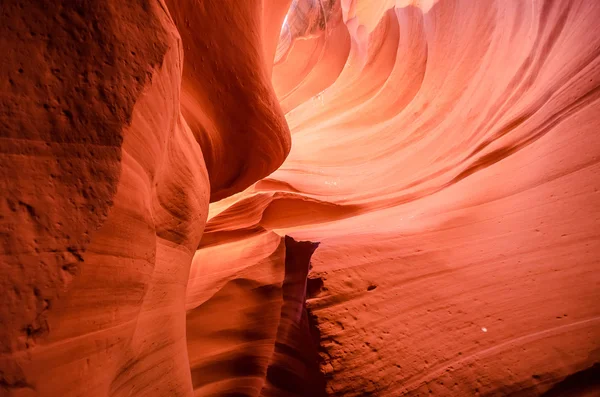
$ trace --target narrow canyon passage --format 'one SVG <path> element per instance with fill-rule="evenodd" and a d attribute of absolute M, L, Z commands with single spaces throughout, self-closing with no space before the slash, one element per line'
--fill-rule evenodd
<path fill-rule="evenodd" d="M 376 396 L 600 396 L 600 109 L 600 2 L 593 0 L 95 0 L 62 2 L 5 0 L 0 6 L 0 71 L 0 296 L 0 396 L 261 396 L 265 397 Z"/>

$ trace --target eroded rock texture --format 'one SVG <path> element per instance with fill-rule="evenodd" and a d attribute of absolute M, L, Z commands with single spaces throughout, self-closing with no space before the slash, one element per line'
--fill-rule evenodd
<path fill-rule="evenodd" d="M 29 1 L 5 0 L 0 6 L 0 71 L 0 296 L 0 396 L 344 396 L 595 395 L 599 393 L 600 331 L 600 133 L 600 3 L 594 0 L 231 0 Z"/>
<path fill-rule="evenodd" d="M 1 3 L 0 46 L 4 52 L 2 71 L 0 185 L 1 224 L 0 281 L 3 302 L 0 311 L 0 391 L 2 395 L 82 396 L 191 395 L 193 390 L 187 351 L 185 305 L 190 266 L 205 226 L 210 196 L 238 191 L 277 168 L 289 149 L 289 133 L 267 77 L 262 45 L 272 29 L 275 42 L 280 24 L 277 15 L 261 15 L 263 2 L 234 2 L 204 2 L 200 10 L 195 2 L 179 2 L 170 9 L 160 1 L 8 1 Z M 185 30 L 176 26 L 173 18 L 184 12 L 201 17 L 203 38 L 210 43 L 189 53 L 206 75 L 196 76 L 184 65 Z M 224 23 L 219 18 L 229 18 L 232 34 L 248 36 L 242 47 L 216 29 Z M 227 118 L 225 108 L 237 101 L 254 112 L 238 113 L 237 119 Z M 232 80 L 232 74 L 248 72 L 243 82 Z M 236 136 L 252 144 L 235 146 Z M 222 172 L 212 170 L 218 160 Z M 194 106 L 190 93 L 201 108 Z"/>
<path fill-rule="evenodd" d="M 280 169 L 239 195 L 211 206 L 205 239 L 216 257 L 219 241 L 234 241 L 263 229 L 321 243 L 313 257 L 310 278 L 315 280 L 316 290 L 307 300 L 321 335 L 321 369 L 326 377 L 326 393 L 337 396 L 508 395 L 576 395 L 599 393 L 596 364 L 600 359 L 600 312 L 598 308 L 600 204 L 599 197 L 600 36 L 597 31 L 600 3 L 592 1 L 495 1 L 441 0 L 436 2 L 380 1 L 342 1 L 311 13 L 299 5 L 287 15 L 273 71 L 273 84 L 292 133 L 292 151 Z M 580 371 L 589 375 L 568 377 Z"/>

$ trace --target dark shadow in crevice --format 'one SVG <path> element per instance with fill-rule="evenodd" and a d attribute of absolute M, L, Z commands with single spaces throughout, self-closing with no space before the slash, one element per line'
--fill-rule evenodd
<path fill-rule="evenodd" d="M 587 396 L 600 395 L 600 363 L 596 362 L 593 366 L 570 375 L 560 382 L 556 384 L 549 390 L 541 395 L 541 397 L 568 397 Z"/>
<path fill-rule="evenodd" d="M 325 379 L 320 370 L 320 335 L 312 317 L 306 309 L 307 285 L 307 279 L 310 268 L 310 258 L 320 243 L 305 241 L 297 241 L 286 235 L 285 240 L 286 251 L 285 268 L 285 277 L 283 285 L 283 303 L 274 354 L 267 371 L 267 380 L 261 396 L 275 396 L 282 391 L 286 394 L 301 397 L 326 397 L 325 386 Z M 315 285 L 309 287 L 314 290 Z"/>

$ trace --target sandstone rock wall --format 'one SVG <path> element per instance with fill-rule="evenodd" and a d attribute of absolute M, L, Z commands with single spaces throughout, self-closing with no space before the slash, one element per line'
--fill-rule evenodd
<path fill-rule="evenodd" d="M 600 3 L 593 0 L 258 0 L 6 1 L 1 4 L 0 159 L 0 396 L 341 396 L 596 395 L 600 357 L 599 263 L 600 247 Z"/>

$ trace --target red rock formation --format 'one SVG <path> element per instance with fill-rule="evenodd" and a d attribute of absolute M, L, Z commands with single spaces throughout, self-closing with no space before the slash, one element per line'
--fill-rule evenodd
<path fill-rule="evenodd" d="M 272 172 L 279 166 L 289 151 L 290 141 L 287 126 L 269 80 L 278 32 L 290 1 L 253 0 L 249 1 L 203 1 L 201 5 L 194 1 L 182 1 L 168 0 L 167 5 L 183 41 L 184 53 L 181 105 L 181 111 L 201 147 L 207 166 L 211 188 L 211 201 L 218 200 L 240 191 Z"/>
<path fill-rule="evenodd" d="M 6 58 L 1 62 L 0 249 L 0 396 L 171 396 L 246 395 L 250 396 L 591 395 L 599 392 L 600 312 L 598 308 L 600 224 L 600 116 L 600 3 L 593 0 L 381 0 L 215 0 L 24 2 L 7 0 L 0 13 L 0 45 Z"/>
<path fill-rule="evenodd" d="M 261 229 L 322 243 L 313 258 L 311 277 L 322 281 L 322 288 L 307 302 L 320 331 L 322 368 L 327 378 L 327 394 L 340 396 L 461 395 L 576 395 L 598 390 L 596 362 L 600 361 L 600 313 L 597 307 L 600 242 L 599 155 L 600 36 L 596 33 L 600 7 L 594 1 L 500 1 L 484 2 L 441 0 L 433 3 L 342 1 L 340 13 L 350 36 L 351 51 L 345 56 L 346 39 L 329 29 L 295 38 L 284 29 L 273 81 L 292 133 L 293 149 L 281 168 L 239 196 L 212 206 L 205 238 L 217 256 L 219 239 L 230 242 Z M 286 23 L 302 33 L 301 23 L 290 14 Z"/>
<path fill-rule="evenodd" d="M 234 242 L 200 249 L 195 256 L 188 287 L 187 322 L 188 345 L 193 383 L 196 395 L 256 395 L 273 396 L 286 395 L 319 396 L 324 392 L 324 386 L 318 366 L 317 346 L 305 307 L 305 291 L 310 258 L 318 244 L 294 241 L 291 237 L 282 238 L 271 232 L 263 232 Z M 215 248 L 220 255 L 214 255 Z"/>
<path fill-rule="evenodd" d="M 239 10 L 239 2 L 205 2 L 189 14 L 199 16 L 205 33 L 190 54 L 197 65 L 204 60 L 202 75 L 196 75 L 183 65 L 187 31 L 173 23 L 173 15 L 190 10 L 194 4 L 180 2 L 170 10 L 164 2 L 148 1 L 117 2 L 95 1 L 61 3 L 8 1 L 2 4 L 0 34 L 5 60 L 2 64 L 2 155 L 0 159 L 2 256 L 0 275 L 3 304 L 0 314 L 0 394 L 53 396 L 192 395 L 186 338 L 185 298 L 190 264 L 206 223 L 209 198 L 238 191 L 277 168 L 289 149 L 289 133 L 269 83 L 266 56 L 274 51 L 276 38 L 285 8 L 279 13 L 257 1 Z M 222 17 L 240 29 L 235 37 L 222 35 Z M 241 101 L 236 116 L 227 115 L 226 107 Z M 243 47 L 236 44 L 241 33 L 249 37 Z"/>

